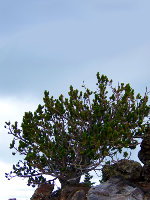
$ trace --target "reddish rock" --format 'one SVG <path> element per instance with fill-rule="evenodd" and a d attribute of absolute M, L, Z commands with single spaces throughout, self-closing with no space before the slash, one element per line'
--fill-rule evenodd
<path fill-rule="evenodd" d="M 35 191 L 33 195 L 30 200 L 49 200 L 49 199 L 54 188 L 54 185 L 52 184 L 41 184 Z"/>

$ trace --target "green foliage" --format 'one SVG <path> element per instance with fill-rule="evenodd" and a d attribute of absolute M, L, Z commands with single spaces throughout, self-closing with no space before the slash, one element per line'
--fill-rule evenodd
<path fill-rule="evenodd" d="M 97 89 L 93 92 L 84 85 L 82 91 L 75 89 L 71 85 L 68 94 L 68 98 L 65 98 L 62 94 L 56 99 L 52 96 L 50 96 L 48 91 L 44 91 L 43 105 L 38 105 L 37 109 L 34 113 L 30 112 L 26 112 L 23 117 L 22 123 L 20 129 L 17 122 L 14 124 L 6 123 L 6 128 L 8 128 L 8 133 L 14 136 L 12 143 L 10 144 L 10 148 L 15 150 L 14 155 L 18 152 L 20 154 L 24 156 L 24 160 L 19 162 L 13 167 L 13 171 L 9 174 L 5 175 L 9 178 L 15 176 L 24 177 L 28 177 L 28 184 L 34 184 L 47 181 L 43 175 L 49 175 L 59 179 L 62 184 L 67 182 L 69 180 L 79 180 L 82 174 L 94 169 L 103 161 L 106 156 L 113 156 L 118 152 L 122 152 L 123 147 L 132 149 L 135 148 L 138 142 L 136 138 L 142 138 L 147 122 L 144 121 L 149 114 L 150 110 L 150 106 L 148 104 L 148 96 L 146 93 L 143 98 L 140 94 L 136 95 L 130 85 L 122 83 L 116 87 L 112 87 L 112 80 L 110 80 L 104 75 L 97 74 Z M 124 155 L 127 156 L 126 152 Z"/>
<path fill-rule="evenodd" d="M 90 187 L 94 185 L 95 183 L 96 182 L 91 182 L 92 177 L 93 178 L 92 174 L 91 176 L 89 172 L 87 172 L 86 171 L 85 176 L 83 183 Z"/>

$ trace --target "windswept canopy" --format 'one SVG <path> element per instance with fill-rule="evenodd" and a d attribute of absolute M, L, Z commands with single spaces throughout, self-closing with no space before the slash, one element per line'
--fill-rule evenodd
<path fill-rule="evenodd" d="M 104 75 L 97 74 L 97 89 L 93 92 L 84 85 L 82 91 L 75 89 L 71 85 L 66 99 L 62 94 L 56 99 L 52 96 L 50 96 L 48 91 L 44 91 L 43 105 L 38 105 L 37 109 L 34 113 L 30 112 L 26 112 L 22 121 L 21 128 L 18 127 L 18 123 L 12 124 L 9 122 L 6 123 L 6 127 L 13 136 L 13 139 L 10 148 L 16 150 L 12 153 L 14 154 L 18 153 L 24 156 L 24 160 L 20 161 L 15 165 L 13 165 L 13 171 L 9 174 L 5 174 L 9 178 L 16 175 L 20 177 L 28 177 L 28 183 L 38 183 L 46 180 L 43 175 L 49 175 L 59 179 L 62 184 L 64 184 L 68 181 L 79 181 L 82 174 L 94 169 L 103 161 L 106 156 L 112 156 L 119 152 L 121 152 L 123 147 L 128 148 L 135 148 L 137 144 L 137 138 L 142 138 L 147 121 L 144 121 L 149 114 L 150 110 L 150 106 L 148 104 L 148 96 L 146 92 L 143 98 L 140 94 L 135 95 L 133 90 L 129 84 L 120 84 L 116 87 L 112 87 L 112 80 L 110 80 Z"/>

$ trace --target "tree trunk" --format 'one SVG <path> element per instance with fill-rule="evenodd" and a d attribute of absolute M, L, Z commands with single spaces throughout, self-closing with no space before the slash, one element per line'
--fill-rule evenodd
<path fill-rule="evenodd" d="M 81 178 L 81 174 L 80 176 L 78 175 L 75 177 L 65 177 L 65 179 L 63 178 L 59 178 L 59 180 L 61 184 L 61 188 L 63 188 L 67 186 L 69 186 L 73 185 L 71 186 L 79 184 Z"/>

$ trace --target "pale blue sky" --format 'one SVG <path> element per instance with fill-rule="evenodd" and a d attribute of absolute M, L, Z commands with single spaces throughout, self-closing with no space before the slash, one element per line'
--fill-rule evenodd
<path fill-rule="evenodd" d="M 149 11 L 150 5 L 150 1 L 126 0 L 100 0 L 98 1 L 94 0 L 78 1 L 46 0 L 24 1 L 1 1 L 0 12 L 0 62 L 1 74 L 0 85 L 1 95 L 24 93 L 31 93 L 37 95 L 45 89 L 53 90 L 54 87 L 61 88 L 62 84 L 66 87 L 71 83 L 82 82 L 88 75 L 88 68 L 92 68 L 92 78 L 99 71 L 105 73 L 104 66 L 111 71 L 110 76 L 113 76 L 113 70 L 115 63 L 111 63 L 111 60 L 123 58 L 115 66 L 119 71 L 120 67 L 122 72 L 126 70 L 132 73 L 129 69 L 133 68 L 139 71 L 142 67 L 150 71 L 149 66 L 143 66 L 136 64 L 130 62 L 130 58 L 126 58 L 130 54 L 142 53 L 149 60 L 150 33 L 149 20 L 150 16 Z M 117 69 L 115 73 L 117 81 Z M 136 60 L 140 59 L 138 55 Z M 110 61 L 109 65 L 105 66 Z M 126 66 L 123 65 L 126 61 Z"/>
<path fill-rule="evenodd" d="M 51 95 L 58 96 L 61 92 L 66 94 L 70 84 L 74 84 L 74 87 L 80 88 L 83 81 L 91 88 L 95 88 L 96 74 L 98 71 L 105 74 L 116 82 L 129 82 L 137 92 L 145 93 L 146 85 L 150 91 L 150 28 L 149 24 L 150 16 L 150 0 L 50 0 L 29 0 L 31 1 L 10 0 L 0 1 L 0 102 L 0 119 L 1 123 L 0 132 L 0 152 L 1 150 L 0 160 L 1 166 L 10 166 L 14 161 L 8 148 L 9 140 L 8 136 L 2 134 L 5 132 L 3 128 L 4 121 L 21 121 L 22 114 L 26 111 L 35 109 L 37 104 L 41 102 L 44 89 L 50 90 Z M 17 190 L 17 184 L 13 189 L 20 200 L 25 200 L 23 192 L 19 194 L 20 186 Z M 3 191 L 7 191 L 11 184 L 4 179 L 2 181 Z M 8 200 L 10 194 L 0 194 L 0 199 Z M 3 177 L 2 170 L 0 171 Z"/>

